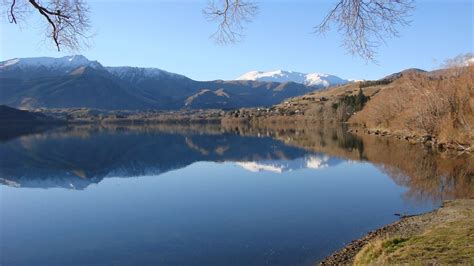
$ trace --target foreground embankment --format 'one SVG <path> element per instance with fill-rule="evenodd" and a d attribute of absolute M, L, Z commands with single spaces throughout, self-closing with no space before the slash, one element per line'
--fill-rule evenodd
<path fill-rule="evenodd" d="M 321 261 L 319 265 L 353 264 L 357 265 L 364 264 L 429 264 L 433 265 L 444 264 L 455 264 L 472 265 L 474 261 L 474 199 L 462 199 L 458 200 L 447 201 L 437 210 L 421 215 L 402 217 L 399 221 L 376 230 L 357 240 L 353 241 L 343 248 Z"/>

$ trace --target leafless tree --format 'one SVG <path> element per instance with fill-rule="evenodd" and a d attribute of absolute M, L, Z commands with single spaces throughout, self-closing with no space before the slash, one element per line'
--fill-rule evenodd
<path fill-rule="evenodd" d="M 397 36 L 399 35 L 398 27 L 408 25 L 410 21 L 408 19 L 410 12 L 413 8 L 413 0 L 338 0 L 336 4 L 329 12 L 320 25 L 316 27 L 316 32 L 321 34 L 327 32 L 330 28 L 331 23 L 335 23 L 339 32 L 343 33 L 344 39 L 343 45 L 353 54 L 356 54 L 367 60 L 375 61 L 376 50 L 380 45 L 384 43 L 386 38 Z M 213 20 L 219 21 L 219 26 L 217 31 L 214 36 L 218 42 L 235 42 L 241 37 L 243 28 L 242 23 L 249 22 L 256 13 L 257 7 L 254 3 L 237 0 L 218 0 L 217 4 L 213 0 L 205 10 L 205 14 Z"/>
<path fill-rule="evenodd" d="M 335 6 L 327 15 L 323 20 L 320 25 L 316 27 L 316 32 L 321 33 L 327 32 L 330 28 L 331 23 L 335 23 L 339 32 L 343 33 L 344 39 L 343 45 L 353 54 L 357 54 L 363 58 L 369 60 L 374 60 L 377 48 L 384 43 L 386 38 L 395 37 L 399 35 L 399 27 L 409 25 L 410 21 L 408 19 L 410 12 L 413 8 L 413 0 L 339 0 Z"/>
<path fill-rule="evenodd" d="M 389 37 L 398 36 L 398 28 L 409 24 L 408 16 L 413 7 L 413 0 L 337 0 L 336 4 L 329 12 L 320 25 L 316 27 L 316 32 L 323 33 L 327 32 L 332 24 L 336 24 L 338 29 L 344 36 L 344 45 L 351 53 L 356 54 L 368 60 L 374 60 L 376 53 L 376 48 L 382 44 Z M 8 16 L 11 23 L 15 23 L 24 18 L 21 14 L 28 10 L 34 10 L 47 21 L 48 35 L 54 42 L 59 51 L 60 47 L 74 49 L 79 48 L 83 41 L 88 39 L 86 35 L 89 29 L 88 8 L 83 0 L 3 0 L 8 8 Z M 258 6 L 251 0 L 211 0 L 203 11 L 207 19 L 218 22 L 218 30 L 211 36 L 219 43 L 230 43 L 237 42 L 242 38 L 245 24 L 251 22 L 258 12 Z"/>
<path fill-rule="evenodd" d="M 88 37 L 88 31 L 90 27 L 89 18 L 89 11 L 88 7 L 83 0 L 51 0 L 47 1 L 33 0 L 12 0 L 4 1 L 4 5 L 8 6 L 8 18 L 10 23 L 16 24 L 25 19 L 30 12 L 36 12 L 43 18 L 46 23 L 46 29 L 47 37 L 52 40 L 59 51 L 62 47 L 67 48 L 72 50 L 76 50 L 86 44 Z"/>
<path fill-rule="evenodd" d="M 465 54 L 461 54 L 453 58 L 448 59 L 444 61 L 444 63 L 440 66 L 443 68 L 452 70 L 461 68 L 462 69 L 469 66 L 474 66 L 474 54 L 472 53 L 467 53 Z"/>
<path fill-rule="evenodd" d="M 208 4 L 207 8 L 202 11 L 209 20 L 218 22 L 218 30 L 211 36 L 219 43 L 225 44 L 228 43 L 234 43 L 241 39 L 243 35 L 244 23 L 249 23 L 258 12 L 258 8 L 254 3 L 241 0 L 220 0 L 216 1 L 212 0 Z"/>

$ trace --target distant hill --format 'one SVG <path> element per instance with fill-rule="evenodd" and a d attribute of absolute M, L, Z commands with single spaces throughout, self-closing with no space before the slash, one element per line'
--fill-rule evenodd
<path fill-rule="evenodd" d="M 29 124 L 36 123 L 40 123 L 61 122 L 56 120 L 41 113 L 29 112 L 30 111 L 20 110 L 3 105 L 0 105 L 0 126 L 4 126 L 6 125 L 11 126 L 11 123 L 19 124 L 20 123 L 25 123 Z"/>
<path fill-rule="evenodd" d="M 311 92 L 339 82 L 329 83 L 329 79 L 320 83 L 302 84 L 290 81 L 284 82 L 259 81 L 255 80 L 215 81 L 196 81 L 181 75 L 154 68 L 120 67 L 104 67 L 99 62 L 89 60 L 83 56 L 77 55 L 58 58 L 43 57 L 35 58 L 19 58 L 0 62 L 0 82 L 2 89 L 0 96 L 0 103 L 23 109 L 44 108 L 90 108 L 110 110 L 120 109 L 133 110 L 158 109 L 167 110 L 173 110 L 185 108 L 194 109 L 216 108 L 229 109 L 247 107 L 270 106 L 281 102 L 286 99 Z"/>
<path fill-rule="evenodd" d="M 414 68 L 411 68 L 404 70 L 387 76 L 382 79 L 383 80 L 387 80 L 392 81 L 402 77 L 402 76 L 410 74 L 423 74 L 427 73 L 427 71 L 420 69 Z"/>

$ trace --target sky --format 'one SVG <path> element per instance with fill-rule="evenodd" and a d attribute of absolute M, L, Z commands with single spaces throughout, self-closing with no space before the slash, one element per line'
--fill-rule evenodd
<path fill-rule="evenodd" d="M 378 48 L 377 63 L 368 62 L 347 52 L 342 46 L 342 37 L 334 28 L 324 36 L 313 34 L 313 27 L 318 25 L 336 1 L 300 0 L 258 0 L 259 12 L 252 23 L 246 24 L 245 37 L 239 43 L 227 45 L 216 44 L 209 36 L 217 29 L 217 23 L 206 20 L 202 11 L 206 6 L 206 0 L 177 0 L 173 1 L 149 0 L 88 0 L 92 24 L 90 46 L 80 51 L 57 51 L 52 43 L 45 41 L 42 20 L 33 12 L 27 20 L 19 25 L 9 24 L 5 17 L 0 17 L 0 61 L 13 58 L 47 56 L 57 57 L 74 54 L 82 54 L 91 60 L 97 60 L 105 66 L 128 66 L 155 67 L 185 75 L 196 80 L 233 79 L 249 71 L 258 70 L 266 71 L 279 69 L 303 72 L 316 72 L 333 74 L 348 79 L 376 79 L 407 68 L 437 69 L 444 60 L 460 54 L 474 51 L 474 0 L 460 0 L 416 1 L 416 8 L 410 17 L 411 25 L 400 29 L 400 37 L 387 39 L 386 44 Z"/>

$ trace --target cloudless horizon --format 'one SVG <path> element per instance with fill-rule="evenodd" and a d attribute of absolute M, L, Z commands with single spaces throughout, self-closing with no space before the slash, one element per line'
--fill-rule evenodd
<path fill-rule="evenodd" d="M 240 43 L 225 46 L 216 44 L 209 36 L 217 29 L 217 22 L 208 22 L 201 11 L 206 5 L 206 1 L 123 1 L 104 0 L 100 1 L 88 1 L 91 11 L 91 31 L 93 35 L 90 47 L 79 51 L 57 51 L 52 43 L 44 38 L 43 23 L 38 14 L 32 12 L 28 21 L 20 25 L 9 24 L 3 16 L 0 25 L 0 61 L 13 58 L 46 56 L 59 57 L 74 54 L 82 54 L 91 60 L 97 60 L 106 66 L 124 66 L 153 67 L 185 75 L 195 80 L 234 79 L 248 71 L 257 70 L 267 71 L 279 69 L 303 72 L 317 72 L 333 74 L 348 79 L 376 79 L 407 68 L 436 69 L 446 59 L 464 53 L 473 52 L 474 2 L 469 0 L 449 1 L 417 1 L 411 17 L 411 25 L 400 29 L 400 37 L 387 39 L 387 43 L 378 48 L 377 63 L 369 62 L 348 53 L 342 46 L 342 37 L 334 28 L 324 36 L 313 34 L 313 27 L 319 24 L 335 1 L 258 1 L 259 13 L 252 23 L 246 24 L 245 37 Z"/>

